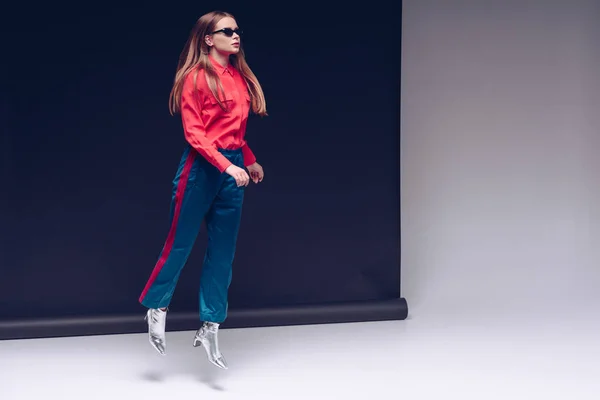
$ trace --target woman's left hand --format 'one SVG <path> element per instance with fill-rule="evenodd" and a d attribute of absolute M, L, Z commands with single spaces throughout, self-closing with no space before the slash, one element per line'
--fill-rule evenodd
<path fill-rule="evenodd" d="M 247 167 L 250 177 L 254 183 L 258 183 L 263 181 L 264 176 L 264 172 L 262 166 L 256 162 L 255 163 Z"/>

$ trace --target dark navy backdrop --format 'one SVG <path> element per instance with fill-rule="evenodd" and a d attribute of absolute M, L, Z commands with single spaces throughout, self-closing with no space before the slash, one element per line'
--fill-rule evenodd
<path fill-rule="evenodd" d="M 66 8 L 55 4 L 15 11 L 3 29 L 5 47 L 2 108 L 2 193 L 0 319 L 144 313 L 137 300 L 167 235 L 172 180 L 184 146 L 180 118 L 168 115 L 168 98 L 179 53 L 197 17 L 215 8 L 233 12 L 245 32 L 244 43 L 248 61 L 265 89 L 270 117 L 250 117 L 247 139 L 265 170 L 265 182 L 248 187 L 230 296 L 230 310 L 258 307 L 392 299 L 400 296 L 399 148 L 401 3 L 397 1 L 372 1 L 367 8 L 316 7 L 318 3 L 279 4 L 274 8 L 254 2 L 240 6 L 229 2 L 189 2 L 131 9 L 92 7 L 86 3 Z M 199 275 L 206 239 L 204 229 L 181 277 L 171 309 L 196 312 Z"/>

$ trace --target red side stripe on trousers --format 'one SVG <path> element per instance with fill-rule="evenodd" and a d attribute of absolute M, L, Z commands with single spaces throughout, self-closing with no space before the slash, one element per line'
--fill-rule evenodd
<path fill-rule="evenodd" d="M 140 303 L 143 300 L 156 279 L 158 275 L 161 271 L 169 256 L 173 246 L 182 205 L 183 200 L 191 169 L 195 158 L 195 154 L 193 150 L 190 150 L 183 168 L 177 187 L 175 198 L 175 209 L 171 225 L 161 257 L 157 262 L 145 287 L 139 299 Z"/>

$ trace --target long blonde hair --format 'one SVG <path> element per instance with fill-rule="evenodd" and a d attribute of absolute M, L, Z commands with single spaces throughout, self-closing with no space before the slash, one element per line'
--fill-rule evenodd
<path fill-rule="evenodd" d="M 194 71 L 194 84 L 199 68 L 204 70 L 208 86 L 221 108 L 225 110 L 218 92 L 224 93 L 220 79 L 208 57 L 210 48 L 204 40 L 205 36 L 213 32 L 216 25 L 222 18 L 227 17 L 235 18 L 230 13 L 219 11 L 213 11 L 200 17 L 192 29 L 188 39 L 180 55 L 173 86 L 169 98 L 169 108 L 171 116 L 180 111 L 180 101 L 184 80 L 190 72 Z M 248 87 L 251 99 L 251 108 L 253 112 L 261 116 L 267 116 L 266 102 L 262 88 L 257 78 L 246 62 L 243 50 L 240 46 L 240 51 L 236 54 L 230 56 L 230 62 L 242 75 Z"/>

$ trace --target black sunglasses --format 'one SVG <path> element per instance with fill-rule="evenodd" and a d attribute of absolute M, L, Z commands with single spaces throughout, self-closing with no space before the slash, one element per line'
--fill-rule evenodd
<path fill-rule="evenodd" d="M 226 36 L 228 37 L 232 37 L 235 32 L 238 36 L 242 36 L 243 32 L 242 30 L 238 28 L 234 30 L 235 29 L 228 28 L 225 28 L 218 30 L 211 33 L 211 34 L 222 33 Z"/>

